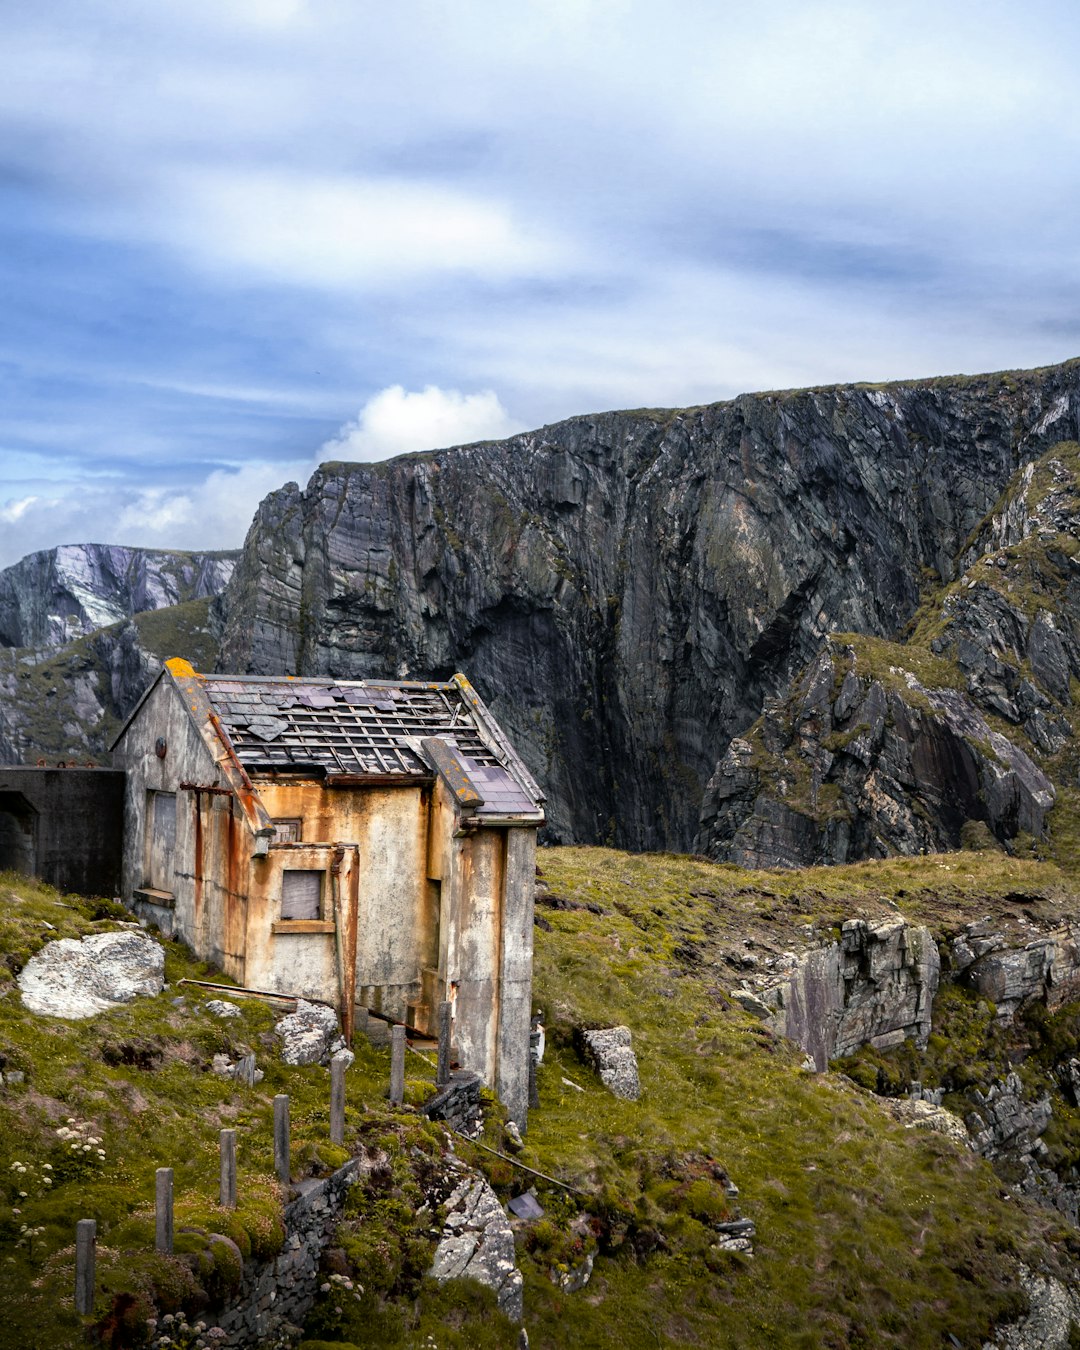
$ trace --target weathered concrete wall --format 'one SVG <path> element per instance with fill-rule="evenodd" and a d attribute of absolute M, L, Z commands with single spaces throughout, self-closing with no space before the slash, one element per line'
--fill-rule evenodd
<path fill-rule="evenodd" d="M 246 883 L 246 866 L 252 850 L 252 837 L 229 796 L 181 791 L 181 782 L 210 787 L 223 781 L 212 752 L 187 712 L 174 685 L 165 677 L 151 690 L 135 722 L 118 738 L 113 761 L 127 771 L 122 882 L 124 899 L 135 902 L 136 912 L 153 920 L 241 983 L 247 983 L 243 951 L 243 933 L 236 929 L 234 916 Z M 176 829 L 171 885 L 153 889 L 172 893 L 171 918 L 168 898 L 146 893 L 150 883 L 148 845 L 148 795 L 155 792 L 176 793 Z M 163 740 L 165 755 L 160 756 L 154 747 Z"/>
<path fill-rule="evenodd" d="M 62 768 L 0 767 L 0 870 L 8 869 L 38 877 L 60 890 L 83 894 L 112 896 L 120 892 L 124 802 L 124 776 L 114 769 L 76 767 Z"/>
<path fill-rule="evenodd" d="M 435 1034 L 438 1003 L 449 998 L 454 1004 L 454 1042 L 461 1065 L 480 1074 L 498 1091 L 519 1123 L 525 1122 L 531 985 L 535 828 L 471 827 L 441 778 L 403 785 L 329 786 L 320 779 L 256 778 L 255 787 L 265 820 L 299 822 L 297 841 L 272 843 L 259 855 L 250 807 L 225 791 L 229 768 L 212 734 L 202 734 L 184 706 L 184 685 L 165 676 L 148 697 L 137 718 L 117 744 L 117 759 L 128 771 L 123 894 L 137 898 L 136 908 L 245 985 L 341 1004 L 343 990 L 361 1004 Z M 147 826 L 149 793 L 176 792 L 176 832 L 169 885 L 150 888 Z M 316 919 L 286 920 L 282 914 L 283 875 L 288 869 L 322 872 L 321 909 Z M 164 758 L 154 752 L 159 739 L 166 745 Z M 186 782 L 204 790 L 179 789 Z"/>
<path fill-rule="evenodd" d="M 525 1124 L 528 1106 L 529 1039 L 531 1027 L 532 975 L 536 862 L 536 831 L 532 829 L 508 829 L 506 833 L 506 856 L 501 948 L 497 1064 L 494 1086 L 500 1098 L 508 1108 L 511 1118 L 521 1125 Z"/>

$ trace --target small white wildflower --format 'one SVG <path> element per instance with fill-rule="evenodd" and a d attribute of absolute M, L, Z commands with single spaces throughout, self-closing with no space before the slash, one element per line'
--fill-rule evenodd
<path fill-rule="evenodd" d="M 42 1170 L 49 1171 L 53 1170 L 51 1164 L 45 1163 Z"/>
<path fill-rule="evenodd" d="M 44 1184 L 47 1186 L 51 1186 L 52 1182 L 52 1178 L 46 1176 L 42 1178 L 43 1185 Z"/>
<path fill-rule="evenodd" d="M 27 1192 L 23 1191 L 19 1191 L 18 1196 L 20 1199 L 27 1198 Z"/>

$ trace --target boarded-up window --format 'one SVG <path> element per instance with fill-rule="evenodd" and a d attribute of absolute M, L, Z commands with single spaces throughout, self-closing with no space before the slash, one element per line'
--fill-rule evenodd
<path fill-rule="evenodd" d="M 322 871 L 304 870 L 284 870 L 282 881 L 282 900 L 281 919 L 314 920 L 320 919 L 320 908 L 323 875 Z"/>
<path fill-rule="evenodd" d="M 174 857 L 176 838 L 176 794 L 163 792 L 150 792 L 147 798 L 147 883 L 150 887 L 171 893 L 173 889 Z"/>
<path fill-rule="evenodd" d="M 276 844 L 297 842 L 301 841 L 302 821 L 298 818 L 281 818 L 273 820 L 274 834 L 272 842 Z"/>

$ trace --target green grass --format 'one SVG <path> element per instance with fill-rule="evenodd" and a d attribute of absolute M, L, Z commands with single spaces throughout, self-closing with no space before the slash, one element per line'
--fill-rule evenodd
<path fill-rule="evenodd" d="M 769 956 L 825 939 L 843 918 L 902 912 L 933 919 L 939 931 L 990 911 L 1006 925 L 1026 913 L 1060 916 L 1077 908 L 1068 880 L 1055 866 L 974 853 L 789 872 L 749 872 L 691 857 L 566 848 L 541 851 L 544 893 L 560 901 L 539 906 L 534 1000 L 545 1009 L 550 1044 L 521 1161 L 586 1193 L 588 1200 L 535 1181 L 547 1218 L 521 1232 L 518 1258 L 526 1282 L 526 1322 L 534 1348 L 940 1346 L 947 1331 L 972 1348 L 1023 1306 L 1015 1263 L 1060 1268 L 1065 1229 L 1052 1215 L 1003 1198 L 989 1167 L 939 1136 L 906 1132 L 848 1077 L 806 1073 L 801 1054 L 730 1003 L 733 950 Z M 101 1283 L 93 1323 L 110 1328 L 126 1307 L 129 1345 L 151 1309 L 187 1308 L 227 1294 L 236 1271 L 207 1265 L 207 1234 L 226 1230 L 245 1251 L 267 1254 L 280 1239 L 280 1200 L 270 1171 L 272 1095 L 287 1090 L 292 1101 L 294 1175 L 330 1169 L 343 1157 L 327 1141 L 328 1072 L 284 1067 L 271 1053 L 272 1012 L 251 1000 L 237 1022 L 208 1016 L 201 993 L 176 981 L 207 974 L 182 948 L 168 944 L 166 993 L 80 1023 L 33 1017 L 22 1008 L 10 971 L 42 940 L 108 928 L 116 919 L 87 903 L 8 876 L 0 881 L 1 938 L 11 966 L 0 966 L 0 1055 L 27 1080 L 0 1090 L 0 1315 L 12 1345 L 80 1345 L 84 1327 L 70 1310 L 71 1242 L 78 1217 L 99 1219 Z M 306 1334 L 327 1346 L 513 1346 L 515 1334 L 482 1289 L 434 1286 L 425 1276 L 440 1217 L 423 1210 L 424 1179 L 444 1148 L 439 1131 L 411 1112 L 384 1109 L 388 1052 L 356 1037 L 357 1061 L 348 1075 L 347 1147 L 386 1159 L 351 1202 L 338 1237 L 358 1289 L 320 1296 Z M 621 1023 L 632 1027 L 644 1091 L 636 1104 L 614 1099 L 576 1053 L 574 1028 Z M 172 1165 L 189 1256 L 167 1261 L 151 1253 L 153 1173 Z M 216 1208 L 217 1132 L 225 1124 L 238 1129 L 241 1208 L 230 1216 Z M 206 1071 L 212 1053 L 253 1046 L 267 1080 L 251 1090 Z M 753 1257 L 720 1250 L 714 1227 L 738 1207 L 758 1225 Z M 504 1198 L 534 1180 L 458 1139 L 459 1155 L 484 1167 Z M 595 1251 L 594 1276 L 583 1290 L 566 1294 L 552 1279 Z M 57 1129 L 93 1132 L 106 1155 L 74 1153 Z M 409 1101 L 426 1097 L 431 1070 L 410 1055 Z M 1080 1036 L 1078 1023 L 1044 1028 L 1044 1041 Z M 1074 1145 L 1070 1121 L 1054 1146 L 1064 1157 Z M 499 1113 L 488 1119 L 487 1142 L 501 1144 Z M 20 1225 L 42 1230 L 27 1247 Z M 742 1192 L 728 1196 L 725 1174 Z"/>

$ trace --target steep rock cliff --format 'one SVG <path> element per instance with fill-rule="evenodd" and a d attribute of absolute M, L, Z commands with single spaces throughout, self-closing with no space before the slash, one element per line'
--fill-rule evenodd
<path fill-rule="evenodd" d="M 961 552 L 962 575 L 931 596 L 906 643 L 889 643 L 850 633 L 831 640 L 804 673 L 724 755 L 706 791 L 699 844 L 703 851 L 751 866 L 777 861 L 790 865 L 936 850 L 995 841 L 1011 850 L 1045 838 L 1052 829 L 1060 849 L 1071 847 L 1080 754 L 1073 690 L 1080 675 L 1080 445 L 1065 441 L 1022 468 Z"/>
<path fill-rule="evenodd" d="M 818 653 L 831 630 L 890 636 L 914 616 L 927 576 L 953 581 L 958 556 L 1017 469 L 1076 431 L 1080 414 L 1078 367 L 1072 364 L 1024 374 L 749 396 L 705 408 L 578 417 L 524 436 L 371 465 L 324 464 L 303 492 L 292 483 L 262 503 L 224 600 L 223 667 L 239 670 L 357 676 L 440 675 L 463 666 L 495 710 L 548 792 L 552 833 L 557 839 L 615 840 L 633 848 L 689 848 L 695 839 L 705 790 L 730 744 Z M 719 857 L 725 839 L 709 827 L 705 843 Z"/>
<path fill-rule="evenodd" d="M 0 647 L 58 647 L 78 637 L 145 612 L 219 594 L 229 579 L 236 561 L 236 552 L 198 553 L 132 548 L 115 545 L 71 544 L 31 554 L 0 572 Z"/>

